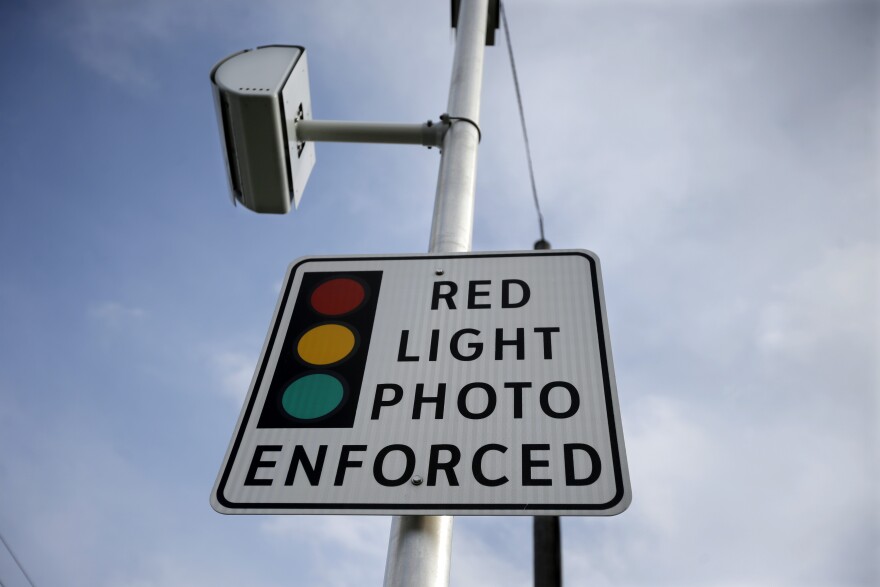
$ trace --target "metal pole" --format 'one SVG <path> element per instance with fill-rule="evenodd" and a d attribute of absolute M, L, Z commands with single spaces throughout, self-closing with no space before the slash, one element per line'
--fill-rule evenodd
<path fill-rule="evenodd" d="M 379 123 L 315 120 L 301 120 L 288 125 L 293 127 L 293 134 L 297 141 L 373 143 L 402 144 L 410 144 L 437 147 L 442 146 L 442 138 L 446 130 L 446 123 L 403 124 L 397 123 Z"/>
<path fill-rule="evenodd" d="M 533 569 L 534 587 L 562 587 L 562 565 L 560 519 L 558 516 L 533 516 Z M 544 239 L 542 230 L 542 238 L 534 243 L 534 250 L 548 250 L 552 248 L 550 243 Z"/>
<path fill-rule="evenodd" d="M 472 234 L 477 153 L 480 134 L 478 128 L 482 74 L 488 14 L 488 0 L 461 0 L 447 112 L 454 121 L 444 137 L 429 248 L 430 253 L 470 252 Z M 392 522 L 384 581 L 385 587 L 446 587 L 449 582 L 453 517 L 449 516 L 395 516 Z"/>
<path fill-rule="evenodd" d="M 533 521 L 534 559 L 534 587 L 561 587 L 562 581 L 561 548 L 559 516 L 534 516 Z"/>
<path fill-rule="evenodd" d="M 429 252 L 467 252 L 471 250 L 477 154 L 480 133 L 475 124 L 479 123 L 483 60 L 488 12 L 488 0 L 461 0 L 455 51 L 447 112 L 453 124 L 444 137 L 431 233 Z"/>

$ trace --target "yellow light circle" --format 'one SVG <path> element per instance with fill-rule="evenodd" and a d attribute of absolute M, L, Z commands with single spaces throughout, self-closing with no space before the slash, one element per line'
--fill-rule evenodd
<path fill-rule="evenodd" d="M 349 355 L 353 349 L 356 341 L 354 333 L 347 327 L 337 324 L 324 324 L 311 329 L 302 336 L 297 345 L 297 353 L 302 360 L 313 365 L 329 365 L 340 361 Z"/>

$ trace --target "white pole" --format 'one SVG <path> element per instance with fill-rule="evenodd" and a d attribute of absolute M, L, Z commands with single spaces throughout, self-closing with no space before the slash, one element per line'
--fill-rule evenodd
<path fill-rule="evenodd" d="M 471 250 L 477 154 L 480 133 L 478 129 L 481 91 L 484 52 L 488 15 L 488 0 L 461 0 L 453 65 L 447 111 L 453 124 L 444 137 L 429 248 L 429 253 L 467 252 Z M 453 517 L 449 516 L 394 516 L 392 523 L 384 581 L 385 587 L 446 587 L 449 582 Z"/>
<path fill-rule="evenodd" d="M 444 138 L 436 195 L 429 251 L 433 253 L 454 252 L 467 252 L 471 250 L 477 154 L 480 133 L 474 125 L 479 123 L 483 62 L 488 14 L 488 0 L 461 0 L 458 22 L 456 43 L 447 112 L 452 120 L 452 125 Z"/>

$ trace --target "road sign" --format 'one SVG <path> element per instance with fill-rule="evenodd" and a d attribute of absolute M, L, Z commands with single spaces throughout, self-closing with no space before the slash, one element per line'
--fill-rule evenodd
<path fill-rule="evenodd" d="M 341 513 L 450 515 L 614 515 L 628 507 L 630 492 L 598 259 L 587 250 L 471 254 L 323 257 L 302 258 L 290 266 L 263 351 L 210 501 L 220 513 Z"/>

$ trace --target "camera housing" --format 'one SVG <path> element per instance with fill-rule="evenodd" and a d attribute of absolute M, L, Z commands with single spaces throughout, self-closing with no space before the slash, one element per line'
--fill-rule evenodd
<path fill-rule="evenodd" d="M 296 141 L 295 123 L 300 120 L 311 120 L 312 116 L 305 48 L 299 46 L 270 45 L 235 53 L 217 63 L 212 70 L 211 79 L 232 200 L 255 212 L 282 214 L 297 206 L 315 162 L 315 151 L 313 142 Z"/>

